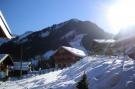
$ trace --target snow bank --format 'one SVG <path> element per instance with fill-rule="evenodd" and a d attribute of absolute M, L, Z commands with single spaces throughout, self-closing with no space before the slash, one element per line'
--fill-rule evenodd
<path fill-rule="evenodd" d="M 20 80 L 3 82 L 3 84 L 1 81 L 0 87 L 3 89 L 3 88 L 10 89 L 27 89 L 25 88 L 32 89 L 75 89 L 76 83 L 77 82 L 81 79 L 81 77 L 85 71 L 87 75 L 89 87 L 91 89 L 134 89 L 135 85 L 135 64 L 134 60 L 125 60 L 125 62 L 123 57 L 113 57 L 99 56 L 95 56 L 97 57 L 91 56 L 93 57 L 86 57 L 70 67 L 65 69 L 56 71 L 41 75 L 30 77 L 32 78 L 27 78 Z"/>

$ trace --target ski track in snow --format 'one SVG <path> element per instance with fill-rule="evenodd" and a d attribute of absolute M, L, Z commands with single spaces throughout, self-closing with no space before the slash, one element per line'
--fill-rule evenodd
<path fill-rule="evenodd" d="M 124 57 L 117 57 L 111 56 L 113 57 L 101 56 L 90 56 L 88 57 L 84 57 L 86 58 L 82 59 L 70 67 L 60 70 L 40 75 L 37 75 L 19 80 L 13 80 L 15 81 L 10 80 L 5 82 L 0 82 L 0 89 L 75 89 L 76 83 L 77 82 L 81 79 L 81 76 L 85 73 L 83 72 L 87 73 L 87 77 L 89 86 L 90 89 L 134 89 L 135 85 L 135 64 L 134 60 L 128 59 L 127 56 L 125 60 Z"/>

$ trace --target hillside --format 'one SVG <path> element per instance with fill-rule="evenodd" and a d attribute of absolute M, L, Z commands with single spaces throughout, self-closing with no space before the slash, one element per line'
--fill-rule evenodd
<path fill-rule="evenodd" d="M 73 19 L 66 21 L 59 24 L 55 24 L 52 26 L 46 28 L 39 31 L 33 32 L 26 32 L 25 34 L 18 36 L 10 41 L 7 41 L 9 42 L 3 44 L 0 48 L 0 53 L 10 53 L 14 60 L 15 59 L 19 59 L 20 57 L 21 51 L 22 49 L 23 59 L 26 60 L 30 58 L 34 57 L 38 55 L 43 55 L 48 52 L 51 51 L 53 51 L 57 49 L 61 46 L 66 45 L 64 46 L 69 46 L 77 48 L 82 50 L 86 52 L 89 51 L 90 47 L 91 47 L 91 43 L 92 39 L 98 38 L 102 39 L 103 38 L 107 38 L 107 39 L 111 37 L 111 35 L 110 34 L 105 32 L 99 27 L 95 24 L 89 21 L 81 21 L 77 19 Z"/>
<path fill-rule="evenodd" d="M 129 59 L 124 61 L 124 57 L 121 56 L 120 58 L 116 57 L 110 57 L 112 58 L 105 56 L 95 56 L 97 57 L 92 56 L 91 57 L 87 57 L 79 61 L 75 64 L 70 67 L 65 69 L 52 72 L 46 74 L 38 75 L 29 78 L 25 78 L 21 80 L 12 80 L 5 82 L 0 82 L 0 87 L 6 89 L 75 89 L 76 83 L 77 82 L 81 79 L 81 77 L 85 71 L 87 75 L 89 87 L 89 89 L 134 89 L 135 85 L 135 64 L 134 60 Z"/>
<path fill-rule="evenodd" d="M 120 30 L 120 32 L 116 35 L 115 39 L 119 39 L 117 40 L 121 39 L 124 39 L 132 37 L 134 37 L 135 30 L 135 26 L 131 26 Z"/>

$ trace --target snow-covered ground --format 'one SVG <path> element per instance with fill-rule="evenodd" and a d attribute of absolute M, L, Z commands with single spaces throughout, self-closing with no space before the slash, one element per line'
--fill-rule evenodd
<path fill-rule="evenodd" d="M 6 82 L 0 82 L 0 89 L 76 89 L 76 82 L 77 82 L 82 78 L 80 77 L 84 74 L 84 70 L 87 75 L 89 87 L 89 89 L 135 89 L 135 61 L 131 59 L 126 58 L 126 60 L 125 61 L 124 57 L 114 57 L 98 56 L 90 56 L 82 59 L 75 64 L 70 67 L 66 68 L 62 70 L 54 71 L 56 72 L 51 72 L 46 74 L 38 75 L 27 78 L 26 78 L 19 80 L 12 81 L 10 80 Z"/>

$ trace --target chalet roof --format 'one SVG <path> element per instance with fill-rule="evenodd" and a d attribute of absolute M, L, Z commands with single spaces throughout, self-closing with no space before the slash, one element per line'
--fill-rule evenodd
<path fill-rule="evenodd" d="M 6 54 L 0 54 L 0 63 L 9 55 Z"/>
<path fill-rule="evenodd" d="M 116 41 L 113 39 L 94 39 L 93 41 L 97 42 L 98 43 L 114 43 Z"/>
<path fill-rule="evenodd" d="M 7 54 L 0 54 L 0 63 L 3 62 L 5 62 L 5 60 L 7 57 L 11 57 Z M 9 61 L 8 59 L 6 63 L 10 65 L 13 65 L 13 62 L 11 58 L 10 59 Z"/>
<path fill-rule="evenodd" d="M 81 50 L 75 48 L 64 46 L 61 47 L 73 54 L 79 56 L 84 57 L 82 56 L 86 56 L 86 54 Z"/>
<path fill-rule="evenodd" d="M 9 27 L 1 11 L 0 12 L 0 26 L 2 29 L 7 38 L 10 39 L 12 38 L 11 32 Z"/>

